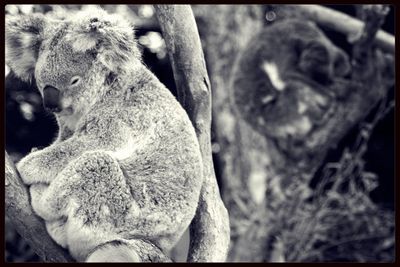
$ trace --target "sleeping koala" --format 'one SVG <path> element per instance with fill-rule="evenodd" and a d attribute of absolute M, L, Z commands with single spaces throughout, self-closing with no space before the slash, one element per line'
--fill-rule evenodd
<path fill-rule="evenodd" d="M 326 118 L 333 114 L 335 108 L 332 104 L 334 98 L 345 98 L 348 91 L 348 86 L 343 86 L 344 78 L 350 71 L 350 65 L 348 57 L 344 51 L 334 45 L 313 22 L 297 19 L 284 19 L 264 28 L 245 46 L 239 55 L 234 67 L 231 78 L 232 97 L 239 114 L 259 132 L 277 141 L 281 148 L 289 151 L 293 151 L 292 145 L 305 140 L 315 126 L 326 121 Z"/>
<path fill-rule="evenodd" d="M 109 15 L 104 10 L 97 8 L 79 12 L 67 19 L 60 20 L 37 14 L 6 17 L 6 63 L 21 79 L 28 80 L 35 77 L 45 108 L 54 113 L 59 126 L 58 137 L 50 147 L 30 153 L 16 165 L 24 183 L 29 184 L 33 210 L 45 220 L 49 233 L 56 242 L 67 249 L 77 261 L 139 261 L 137 252 L 129 250 L 129 241 L 143 239 L 165 251 L 169 250 L 181 236 L 195 215 L 202 183 L 202 162 L 199 146 L 194 129 L 185 111 L 165 86 L 144 66 L 130 24 L 116 15 Z"/>

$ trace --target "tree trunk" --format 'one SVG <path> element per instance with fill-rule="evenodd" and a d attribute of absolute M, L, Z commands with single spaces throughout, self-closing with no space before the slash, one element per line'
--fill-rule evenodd
<path fill-rule="evenodd" d="M 211 90 L 197 28 L 190 6 L 184 5 L 155 5 L 156 12 L 167 46 L 168 51 L 172 64 L 179 100 L 187 112 L 195 128 L 199 142 L 203 161 L 203 183 L 196 215 L 191 224 L 190 231 L 191 239 L 188 258 L 188 262 L 221 262 L 226 260 L 230 236 L 228 216 L 227 211 L 221 199 L 215 175 L 211 151 Z"/>

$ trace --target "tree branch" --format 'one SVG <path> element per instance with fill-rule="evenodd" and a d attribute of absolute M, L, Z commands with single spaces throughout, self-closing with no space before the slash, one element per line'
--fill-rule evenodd
<path fill-rule="evenodd" d="M 323 26 L 344 34 L 350 39 L 354 36 L 358 36 L 362 31 L 364 27 L 364 22 L 350 16 L 341 12 L 333 10 L 329 8 L 318 5 L 273 5 L 279 11 L 287 12 L 287 11 L 295 13 L 300 17 L 304 17 L 314 21 Z M 379 30 L 376 35 L 375 40 L 375 44 L 379 47 L 385 52 L 389 53 L 394 54 L 395 50 L 395 40 L 394 36 L 382 30 Z"/>
<path fill-rule="evenodd" d="M 18 233 L 30 244 L 35 253 L 41 257 L 45 262 L 70 262 L 74 261 L 67 251 L 56 244 L 48 234 L 43 220 L 35 215 L 30 204 L 29 195 L 27 188 L 23 183 L 13 163 L 5 151 L 5 195 L 6 215 L 9 217 Z"/>
<path fill-rule="evenodd" d="M 228 249 L 230 235 L 228 213 L 221 199 L 217 184 L 212 160 L 211 147 L 211 89 L 196 23 L 190 5 L 155 5 L 156 12 L 167 46 L 168 51 L 173 67 L 175 81 L 178 89 L 178 96 L 179 100 L 187 112 L 196 130 L 202 155 L 204 180 L 196 215 L 191 225 L 191 240 L 188 261 L 197 262 L 225 261 Z"/>

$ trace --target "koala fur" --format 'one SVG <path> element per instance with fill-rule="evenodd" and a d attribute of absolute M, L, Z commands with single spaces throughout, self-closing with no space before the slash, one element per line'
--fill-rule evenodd
<path fill-rule="evenodd" d="M 181 236 L 193 218 L 197 207 L 202 181 L 202 164 L 200 150 L 194 129 L 185 111 L 165 86 L 144 66 L 130 25 L 117 15 L 110 15 L 100 8 L 78 12 L 64 20 L 37 14 L 6 17 L 6 63 L 21 79 L 28 80 L 35 77 L 39 90 L 56 117 L 59 127 L 58 137 L 50 147 L 30 153 L 16 165 L 24 183 L 29 184 L 33 210 L 45 220 L 49 233 L 56 242 L 69 250 L 72 256 L 78 261 L 93 260 L 95 249 L 103 244 L 116 241 L 128 244 L 130 240 L 142 239 L 147 240 L 164 250 L 169 250 Z M 126 254 L 126 248 L 113 250 L 108 257 Z M 124 259 L 137 259 L 137 255 L 133 250 L 131 256 Z"/>
<path fill-rule="evenodd" d="M 284 148 L 289 149 L 289 143 L 295 143 L 302 140 L 308 136 L 315 126 L 322 122 L 334 112 L 333 98 L 345 97 L 346 91 L 341 91 L 341 86 L 333 87 L 331 86 L 350 72 L 349 60 L 345 52 L 334 45 L 313 22 L 296 19 L 284 19 L 264 28 L 244 47 L 238 57 L 232 72 L 231 83 L 233 101 L 239 114 L 259 132 L 278 141 Z"/>

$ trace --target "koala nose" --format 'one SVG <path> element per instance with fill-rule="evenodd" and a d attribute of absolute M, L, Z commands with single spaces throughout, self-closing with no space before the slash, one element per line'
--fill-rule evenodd
<path fill-rule="evenodd" d="M 45 108 L 46 109 L 52 112 L 60 112 L 61 110 L 60 91 L 56 88 L 52 86 L 45 86 L 45 88 L 43 90 L 43 104 Z"/>

